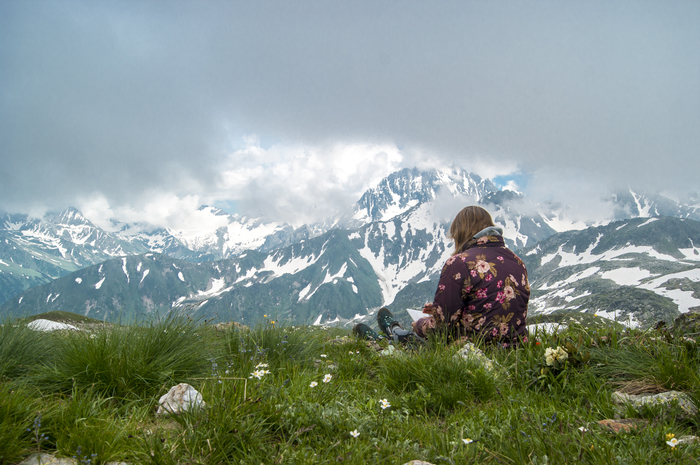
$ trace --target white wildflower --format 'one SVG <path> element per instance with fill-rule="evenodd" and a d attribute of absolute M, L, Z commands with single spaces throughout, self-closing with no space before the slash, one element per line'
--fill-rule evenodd
<path fill-rule="evenodd" d="M 548 348 L 545 351 L 545 361 L 548 366 L 554 366 L 555 362 L 558 361 L 562 362 L 568 358 L 568 354 L 564 348 L 558 346 L 556 349 Z"/>

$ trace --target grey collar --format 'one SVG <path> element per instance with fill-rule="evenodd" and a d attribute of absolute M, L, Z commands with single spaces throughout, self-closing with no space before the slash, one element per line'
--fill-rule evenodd
<path fill-rule="evenodd" d="M 497 235 L 502 236 L 503 234 L 503 229 L 499 227 L 495 226 L 491 226 L 484 229 L 479 232 L 472 237 L 475 239 L 485 236 Z"/>

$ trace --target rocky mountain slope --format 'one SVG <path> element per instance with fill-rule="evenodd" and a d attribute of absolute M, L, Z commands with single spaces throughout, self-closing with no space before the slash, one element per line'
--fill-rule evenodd
<path fill-rule="evenodd" d="M 635 218 L 602 226 L 557 234 L 540 242 L 536 247 L 522 251 L 522 257 L 528 266 L 532 290 L 531 313 L 550 313 L 558 311 L 585 311 L 621 321 L 631 325 L 662 320 L 670 321 L 681 312 L 700 307 L 700 223 L 692 220 L 667 217 Z"/>

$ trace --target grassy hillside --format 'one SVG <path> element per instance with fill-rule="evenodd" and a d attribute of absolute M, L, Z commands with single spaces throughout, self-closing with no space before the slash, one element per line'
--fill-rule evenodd
<path fill-rule="evenodd" d="M 638 393 L 673 389 L 685 392 L 700 406 L 700 351 L 696 342 L 655 331 L 624 330 L 591 315 L 558 314 L 547 317 L 567 324 L 569 328 L 555 335 L 535 334 L 516 351 L 482 346 L 495 368 L 453 357 L 459 348 L 436 339 L 416 350 L 390 349 L 355 339 L 346 331 L 313 327 L 281 327 L 271 320 L 251 330 L 219 329 L 192 319 L 152 320 L 129 326 L 94 326 L 86 331 L 39 333 L 26 329 L 26 321 L 6 320 L 0 330 L 0 464 L 15 464 L 33 452 L 41 451 L 64 457 L 76 457 L 80 463 L 100 463 L 113 460 L 142 464 L 270 464 L 375 463 L 398 464 L 420 459 L 435 464 L 485 463 L 520 464 L 571 463 L 604 464 L 698 463 L 700 444 L 671 447 L 666 443 L 668 434 L 700 436 L 700 417 L 682 417 L 679 410 L 650 409 L 634 416 L 629 409 L 621 414 L 647 421 L 632 432 L 614 433 L 598 425 L 597 421 L 614 418 L 617 412 L 610 395 L 615 390 Z M 187 382 L 201 392 L 207 408 L 172 417 L 155 415 L 158 400 L 173 384 Z M 568 361 L 550 367 L 545 364 L 545 349 L 571 344 Z M 70 314 L 41 316 L 70 322 Z"/>

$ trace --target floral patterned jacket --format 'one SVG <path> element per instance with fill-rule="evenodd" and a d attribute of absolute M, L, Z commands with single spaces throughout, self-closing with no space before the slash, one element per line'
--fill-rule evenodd
<path fill-rule="evenodd" d="M 433 303 L 433 315 L 414 322 L 414 331 L 423 338 L 431 329 L 446 325 L 460 336 L 479 336 L 487 340 L 501 343 L 506 347 L 522 338 L 527 339 L 526 319 L 530 290 L 526 267 L 521 259 L 505 246 L 502 235 L 488 235 L 469 242 L 461 253 L 454 255 L 447 260 L 443 268 Z"/>

